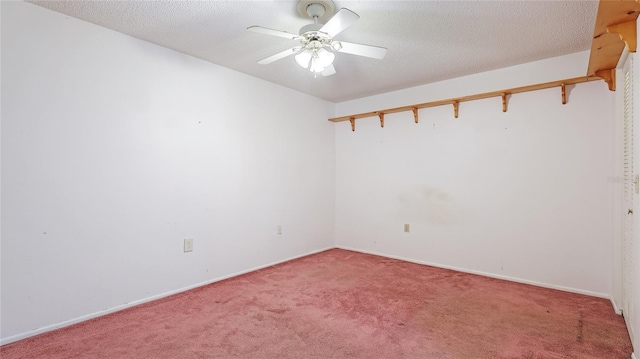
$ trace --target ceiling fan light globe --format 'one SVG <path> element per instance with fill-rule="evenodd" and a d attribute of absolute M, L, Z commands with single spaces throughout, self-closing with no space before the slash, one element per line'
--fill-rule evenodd
<path fill-rule="evenodd" d="M 327 67 L 332 64 L 335 58 L 335 54 L 332 53 L 322 48 L 317 51 L 317 58 L 316 62 L 323 68 Z"/>
<path fill-rule="evenodd" d="M 295 59 L 299 66 L 303 68 L 308 68 L 311 60 L 312 59 L 312 55 L 310 51 L 309 50 L 305 50 L 295 56 Z"/>
<path fill-rule="evenodd" d="M 311 65 L 309 69 L 311 72 L 316 73 L 320 73 L 324 71 L 325 69 L 325 65 L 324 67 L 320 61 L 319 61 L 317 57 L 313 57 L 311 60 Z"/>

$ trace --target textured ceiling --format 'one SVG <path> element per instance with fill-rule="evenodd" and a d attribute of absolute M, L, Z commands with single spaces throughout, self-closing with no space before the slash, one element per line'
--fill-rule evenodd
<path fill-rule="evenodd" d="M 336 9 L 345 7 L 361 15 L 357 22 L 336 36 L 336 40 L 388 47 L 388 54 L 382 61 L 341 53 L 337 54 L 334 64 L 337 72 L 334 76 L 314 78 L 310 72 L 297 66 L 292 56 L 268 65 L 258 65 L 257 61 L 296 45 L 296 41 L 246 31 L 247 26 L 258 25 L 297 34 L 299 28 L 312 22 L 298 14 L 295 1 L 54 1 L 31 1 L 32 3 L 217 64 L 333 102 L 337 102 L 433 82 L 589 49 L 598 5 L 597 1 L 356 1 L 335 1 Z"/>

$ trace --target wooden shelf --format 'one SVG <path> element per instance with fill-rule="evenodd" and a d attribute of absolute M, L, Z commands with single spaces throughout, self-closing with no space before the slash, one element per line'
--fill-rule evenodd
<path fill-rule="evenodd" d="M 637 32 L 636 21 L 640 12 L 640 0 L 601 0 L 599 3 L 588 67 L 586 76 L 496 91 L 405 106 L 386 109 L 332 118 L 328 121 L 335 122 L 350 121 L 352 130 L 355 131 L 355 120 L 363 118 L 379 116 L 381 126 L 384 127 L 384 115 L 394 113 L 409 111 L 413 111 L 415 123 L 418 123 L 418 109 L 452 104 L 454 117 L 458 119 L 459 103 L 495 97 L 502 97 L 502 111 L 507 112 L 507 96 L 514 94 L 556 87 L 561 87 L 561 104 L 567 104 L 567 95 L 566 86 L 590 81 L 603 80 L 607 83 L 610 90 L 615 92 L 616 80 L 616 67 L 625 47 L 630 52 L 636 52 Z"/>
<path fill-rule="evenodd" d="M 587 72 L 587 76 L 591 76 L 596 75 L 598 71 L 614 69 L 617 65 L 620 57 L 626 45 L 629 52 L 636 52 L 636 20 L 640 11 L 640 2 L 632 0 L 619 1 L 601 0 L 599 3 L 597 16 L 594 31 L 589 63 Z"/>
<path fill-rule="evenodd" d="M 384 123 L 384 115 L 389 114 L 408 111 L 413 111 L 415 122 L 418 123 L 418 109 L 447 105 L 452 105 L 454 110 L 454 118 L 458 117 L 459 103 L 477 100 L 495 97 L 502 97 L 502 109 L 505 113 L 507 109 L 507 96 L 514 94 L 539 90 L 556 87 L 563 89 L 560 98 L 563 104 L 567 103 L 566 92 L 564 89 L 567 85 L 570 85 L 592 81 L 601 80 L 602 78 L 598 76 L 584 76 L 582 77 L 573 78 L 562 80 L 501 90 L 460 97 L 434 101 L 411 105 L 380 110 L 339 117 L 330 118 L 329 121 L 334 122 L 351 121 L 353 130 L 355 130 L 355 120 L 370 117 L 380 117 L 382 126 Z"/>

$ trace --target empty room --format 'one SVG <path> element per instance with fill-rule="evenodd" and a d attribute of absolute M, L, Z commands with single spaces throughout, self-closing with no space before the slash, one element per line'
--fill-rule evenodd
<path fill-rule="evenodd" d="M 640 63 L 635 52 L 640 1 L 429 1 L 232 0 L 226 1 L 1 1 L 1 105 L 0 358 L 586 358 L 633 358 L 640 341 L 640 101 Z"/>

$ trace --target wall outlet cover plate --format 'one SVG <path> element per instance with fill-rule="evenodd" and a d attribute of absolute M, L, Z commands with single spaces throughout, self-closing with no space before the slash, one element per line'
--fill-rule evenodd
<path fill-rule="evenodd" d="M 184 252 L 189 252 L 193 251 L 193 239 L 189 238 L 185 239 L 184 240 Z"/>

